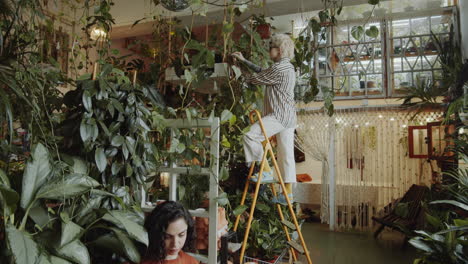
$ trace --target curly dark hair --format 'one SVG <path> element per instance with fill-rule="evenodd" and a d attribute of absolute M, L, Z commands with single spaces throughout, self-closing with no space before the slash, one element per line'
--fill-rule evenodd
<path fill-rule="evenodd" d="M 171 201 L 167 201 L 157 206 L 146 219 L 144 227 L 146 228 L 149 238 L 149 244 L 146 251 L 144 260 L 159 261 L 165 260 L 166 257 L 165 240 L 166 229 L 168 228 L 169 224 L 179 219 L 184 219 L 188 226 L 187 235 L 187 239 L 183 248 L 183 252 L 189 252 L 194 250 L 195 235 L 194 222 L 189 212 L 179 203 Z"/>

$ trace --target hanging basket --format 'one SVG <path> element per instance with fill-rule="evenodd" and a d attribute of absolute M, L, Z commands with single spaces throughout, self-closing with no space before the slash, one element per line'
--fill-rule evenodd
<path fill-rule="evenodd" d="M 270 25 L 266 24 L 259 24 L 261 25 L 257 25 L 256 28 L 257 33 L 259 34 L 262 39 L 269 39 L 271 36 L 271 29 Z"/>

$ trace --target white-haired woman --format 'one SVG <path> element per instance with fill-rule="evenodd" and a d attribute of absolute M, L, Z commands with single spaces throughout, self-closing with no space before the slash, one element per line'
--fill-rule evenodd
<path fill-rule="evenodd" d="M 241 52 L 236 52 L 231 55 L 244 63 L 256 73 L 247 77 L 247 81 L 253 84 L 266 86 L 264 98 L 263 121 L 268 138 L 276 134 L 277 142 L 277 150 L 278 162 L 283 179 L 286 184 L 286 190 L 291 201 L 293 201 L 292 192 L 292 184 L 296 182 L 296 173 L 294 155 L 294 132 L 296 124 L 296 116 L 294 96 L 294 90 L 296 78 L 294 67 L 290 62 L 294 55 L 294 44 L 292 40 L 288 35 L 282 34 L 273 35 L 270 42 L 270 57 L 274 63 L 271 67 L 264 69 L 245 59 Z M 263 156 L 263 149 L 262 142 L 265 140 L 260 127 L 256 122 L 247 133 L 243 137 L 244 149 L 247 163 L 260 162 Z M 265 182 L 273 179 L 271 169 L 267 162 L 263 178 Z M 280 195 L 277 202 L 282 203 L 286 203 L 285 195 Z"/>

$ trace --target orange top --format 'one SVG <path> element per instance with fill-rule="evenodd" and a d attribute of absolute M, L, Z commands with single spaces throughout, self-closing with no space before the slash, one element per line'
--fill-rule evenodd
<path fill-rule="evenodd" d="M 196 259 L 191 256 L 187 254 L 182 251 L 179 252 L 179 256 L 178 258 L 173 260 L 153 261 L 144 261 L 140 264 L 199 264 L 199 263 Z"/>

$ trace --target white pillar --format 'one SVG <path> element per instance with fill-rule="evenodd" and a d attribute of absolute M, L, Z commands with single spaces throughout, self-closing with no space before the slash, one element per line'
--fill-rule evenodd
<path fill-rule="evenodd" d="M 336 130 L 335 126 L 334 117 L 330 117 L 329 120 L 328 125 L 330 133 L 329 142 L 329 154 L 328 159 L 329 163 L 329 184 L 328 182 L 329 190 L 329 227 L 332 232 L 335 228 L 335 134 Z"/>
<path fill-rule="evenodd" d="M 459 0 L 460 23 L 461 43 L 462 53 L 465 59 L 468 59 L 468 0 Z"/>

